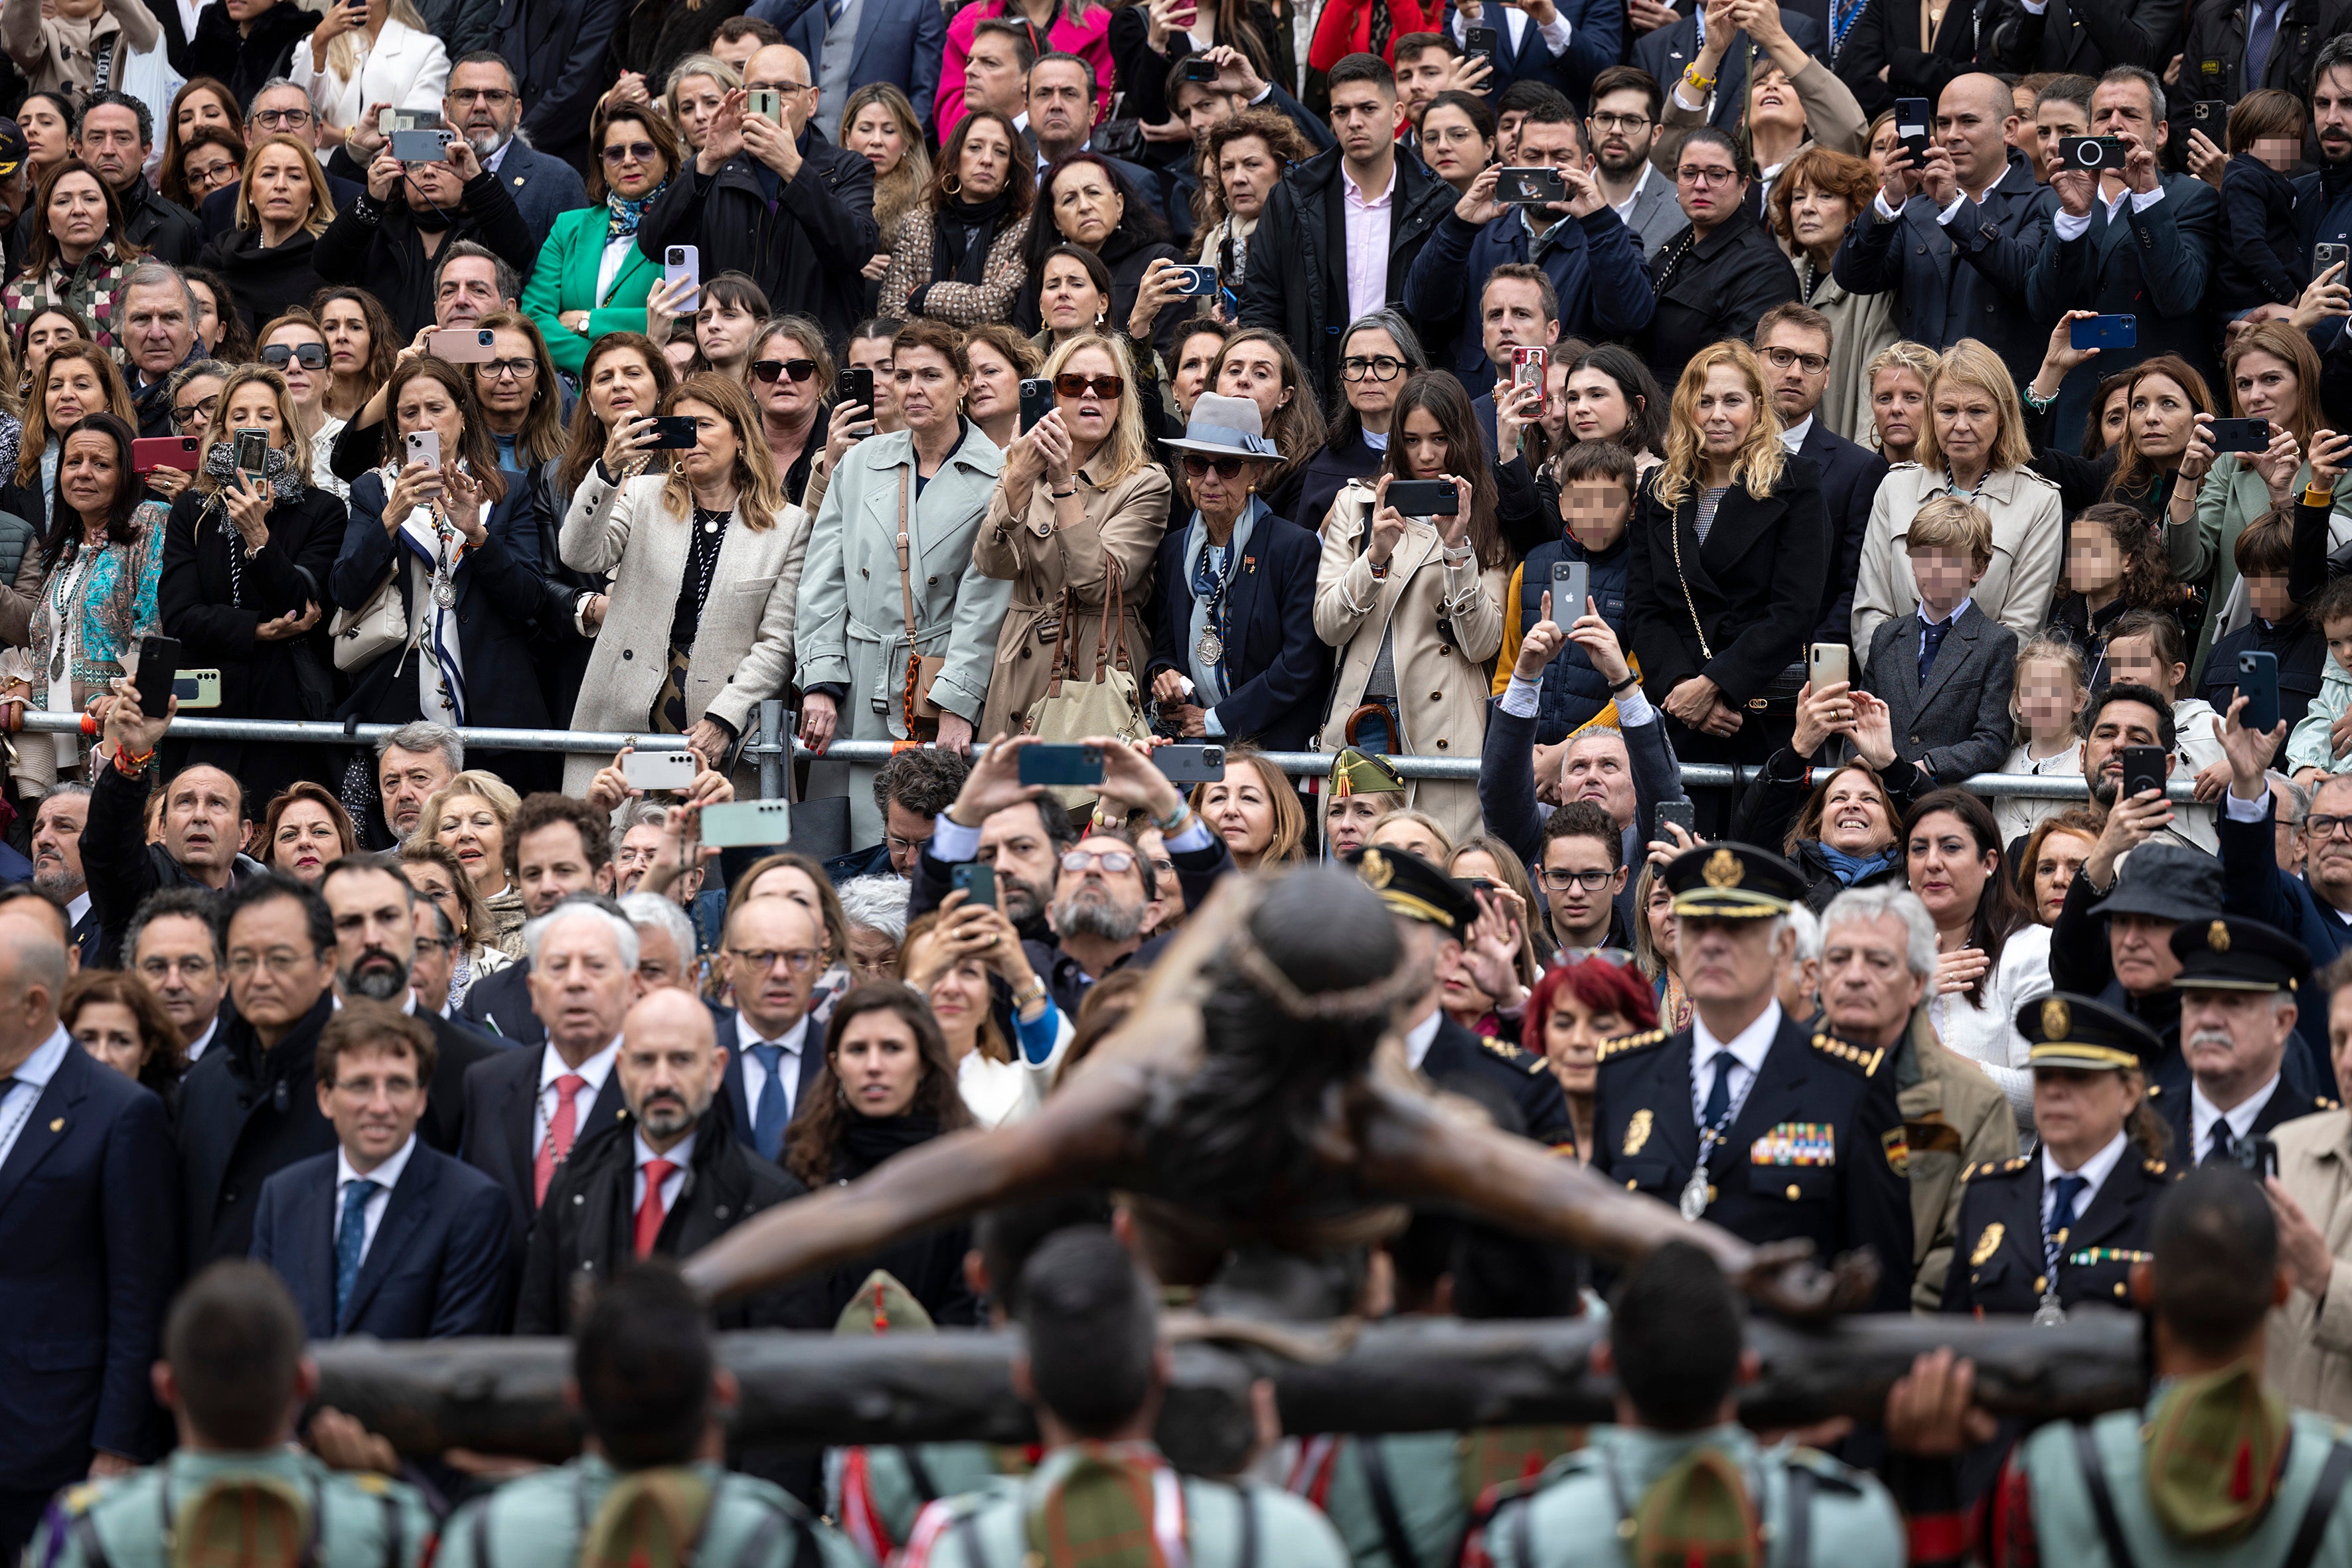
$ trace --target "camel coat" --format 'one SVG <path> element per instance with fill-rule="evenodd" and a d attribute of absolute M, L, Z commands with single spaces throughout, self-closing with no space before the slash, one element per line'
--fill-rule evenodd
<path fill-rule="evenodd" d="M 1314 609 L 1315 630 L 1322 642 L 1340 651 L 1333 697 L 1315 749 L 1333 752 L 1344 747 L 1346 720 L 1360 707 L 1384 636 L 1391 634 L 1402 753 L 1475 758 L 1481 751 L 1493 659 L 1501 646 L 1507 568 L 1480 569 L 1474 553 L 1449 562 L 1430 520 L 1410 517 L 1385 579 L 1374 579 L 1368 555 L 1360 545 L 1371 489 L 1352 480 L 1339 494 L 1325 522 Z M 1475 784 L 1410 781 L 1406 803 L 1432 816 L 1456 840 L 1477 833 L 1481 820 Z M 1452 622 L 1451 643 L 1437 629 L 1441 612 Z"/>
<path fill-rule="evenodd" d="M 1041 475 L 1022 518 L 1012 516 L 1001 480 L 991 494 L 987 513 L 973 544 L 972 566 L 984 576 L 1013 582 L 977 738 L 1022 733 L 1029 709 L 1047 689 L 1066 589 L 1069 596 L 1073 671 L 1090 679 L 1106 624 L 1109 563 L 1116 561 L 1121 575 L 1126 658 L 1142 696 L 1152 647 L 1141 609 L 1150 595 L 1153 563 L 1167 521 L 1171 487 L 1166 469 L 1148 462 L 1137 471 L 1105 487 L 1092 483 L 1082 468 L 1075 479 L 1084 518 L 1070 527 L 1057 528 L 1050 481 Z"/>
<path fill-rule="evenodd" d="M 559 535 L 559 555 L 573 571 L 613 574 L 607 615 L 596 637 L 571 724 L 579 731 L 643 731 L 667 670 L 670 632 L 688 558 L 689 516 L 681 520 L 663 499 L 664 476 L 640 475 L 614 487 L 593 467 L 574 494 Z M 752 726 L 758 701 L 782 694 L 792 672 L 793 589 L 809 534 L 795 508 L 788 506 L 769 529 L 754 531 L 736 513 L 725 535 L 690 657 L 685 696 L 689 721 L 709 714 L 743 733 Z M 578 755 L 566 759 L 565 792 L 583 796 L 603 759 Z"/>
<path fill-rule="evenodd" d="M 2293 1119 L 2272 1130 L 2279 1150 L 2279 1182 L 2324 1236 L 2334 1260 L 2325 1300 L 2317 1301 L 2297 1287 L 2284 1306 L 2272 1310 L 2266 1329 L 2265 1381 L 2292 1403 L 2340 1420 L 2352 1419 L 2352 1111 L 2338 1110 Z"/>
<path fill-rule="evenodd" d="M 2060 572 L 2065 539 L 2063 510 L 2058 488 L 2033 471 L 2021 468 L 1988 476 L 1978 500 L 1992 524 L 1992 562 L 1970 595 L 1977 608 L 2026 641 L 2046 620 Z M 1874 503 L 1861 559 L 1852 619 L 1853 647 L 1866 649 L 1877 627 L 1888 619 L 1914 613 L 1919 601 L 1906 547 L 1909 522 L 1927 500 L 1945 492 L 1941 469 L 1931 474 L 1914 462 L 1895 464 L 1882 481 Z"/>

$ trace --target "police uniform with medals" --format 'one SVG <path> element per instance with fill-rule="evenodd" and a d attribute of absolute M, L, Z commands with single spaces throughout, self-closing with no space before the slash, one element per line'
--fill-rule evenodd
<path fill-rule="evenodd" d="M 2174 931 L 2169 944 L 2183 966 L 2173 983 L 2177 991 L 2204 990 L 2289 993 L 2308 1006 L 2327 1007 L 2324 992 L 2305 999 L 2300 988 L 2311 973 L 2308 951 L 2300 942 L 2268 925 L 2234 916 L 2185 922 Z M 2291 1032 L 2270 1094 L 2242 1134 L 2230 1131 L 2224 1119 L 2213 1118 L 2199 1137 L 2191 1077 L 2184 1069 L 2177 1082 L 2150 1086 L 2151 1103 L 2171 1130 L 2173 1163 L 2183 1169 L 2230 1153 L 2214 1146 L 2215 1131 L 2229 1132 L 2229 1144 L 2267 1134 L 2286 1121 L 2338 1108 L 2325 1090 L 2334 1086 L 2311 1083 L 2304 1071 L 2301 1041 Z"/>
<path fill-rule="evenodd" d="M 1756 1243 L 1801 1237 L 1813 1240 L 1823 1261 L 1867 1246 L 1882 1264 L 1873 1310 L 1906 1310 L 1914 1240 L 1906 1181 L 1907 1157 L 1893 1051 L 1858 1047 L 1799 1026 L 1768 994 L 1764 1012 L 1742 1037 L 1699 1052 L 1700 1016 L 1681 1031 L 1656 1030 L 1604 1043 L 1599 1052 L 1592 1170 Z M 1751 846 L 1724 843 L 1697 847 L 1670 861 L 1664 874 L 1678 918 L 1769 920 L 1802 900 L 1807 884 L 1787 860 Z M 1769 1029 L 1769 1044 L 1745 1075 L 1714 1056 L 1746 1042 Z"/>
<path fill-rule="evenodd" d="M 1973 1167 L 1966 1174 L 1955 1251 L 1942 1299 L 1942 1310 L 1952 1313 L 2033 1315 L 2038 1322 L 2063 1321 L 2063 1310 L 2087 1302 L 2128 1309 L 2130 1266 L 2152 1257 L 2147 1249 L 2158 1201 L 2182 1170 L 2179 1163 L 2146 1155 L 2126 1131 L 2074 1173 L 2060 1171 L 2045 1146 L 2034 1154 Z M 2015 1021 L 2030 1045 L 2029 1065 L 2094 1071 L 2145 1068 L 2162 1050 L 2161 1037 L 2136 1018 L 2089 998 L 2062 993 L 2024 1003 Z"/>
<path fill-rule="evenodd" d="M 1517 1111 L 1525 1135 L 1556 1147 L 1574 1139 L 1564 1093 L 1547 1059 L 1503 1039 L 1482 1037 L 1451 1019 L 1440 1007 L 1435 1015 L 1434 1032 L 1416 1066 L 1434 1085 L 1478 1098 L 1484 1104 L 1497 1094 Z M 1444 938 L 1462 942 L 1479 911 L 1468 884 L 1450 877 L 1417 855 L 1384 847 L 1369 847 L 1350 853 L 1346 860 L 1361 880 L 1375 890 L 1392 914 L 1434 926 Z"/>
<path fill-rule="evenodd" d="M 177 1561 L 272 1561 L 269 1552 L 252 1549 L 272 1538 L 292 1544 L 284 1558 L 323 1568 L 418 1568 L 431 1558 L 436 1519 L 415 1489 L 379 1474 L 333 1471 L 309 1453 L 289 1447 L 254 1453 L 180 1449 L 161 1462 L 128 1475 L 65 1489 L 52 1502 L 25 1560 L 37 1568 L 164 1568 Z"/>

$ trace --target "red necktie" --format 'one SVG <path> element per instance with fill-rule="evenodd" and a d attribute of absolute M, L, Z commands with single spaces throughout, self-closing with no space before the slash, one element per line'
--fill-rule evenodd
<path fill-rule="evenodd" d="M 568 1156 L 576 1136 L 577 1116 L 575 1095 L 587 1082 L 580 1074 L 563 1073 L 555 1081 L 558 1100 L 549 1124 L 548 1133 L 534 1160 L 534 1205 L 542 1203 L 557 1166 Z"/>
<path fill-rule="evenodd" d="M 646 1162 L 643 1168 L 645 1194 L 635 1216 L 635 1253 L 637 1258 L 644 1258 L 651 1254 L 665 1218 L 662 1189 L 667 1178 L 678 1169 L 676 1162 L 656 1158 Z"/>

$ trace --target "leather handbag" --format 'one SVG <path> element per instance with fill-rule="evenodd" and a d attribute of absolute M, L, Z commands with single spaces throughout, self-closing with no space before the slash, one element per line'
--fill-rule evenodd
<path fill-rule="evenodd" d="M 401 647 L 407 639 L 409 628 L 398 580 L 401 563 L 397 559 L 367 601 L 357 610 L 338 609 L 330 626 L 333 661 L 337 669 L 348 674 L 364 669 L 383 656 Z"/>
<path fill-rule="evenodd" d="M 1031 705 L 1024 718 L 1024 732 L 1052 742 L 1075 743 L 1091 737 L 1112 736 L 1132 742 L 1145 741 L 1150 733 L 1127 646 L 1122 571 L 1116 558 L 1106 556 L 1106 610 L 1091 679 L 1078 677 L 1073 632 L 1074 616 L 1067 586 L 1064 588 L 1055 654 L 1046 691 Z M 1096 791 L 1066 785 L 1055 791 L 1065 805 L 1075 808 L 1093 800 Z"/>
<path fill-rule="evenodd" d="M 911 588 L 908 511 L 910 468 L 902 467 L 898 474 L 898 527 L 896 538 L 897 563 L 901 581 L 904 624 L 909 651 L 901 699 L 905 724 L 910 738 L 922 739 L 935 733 L 941 711 L 928 693 L 945 663 L 944 657 L 921 656 L 916 649 L 917 617 Z"/>

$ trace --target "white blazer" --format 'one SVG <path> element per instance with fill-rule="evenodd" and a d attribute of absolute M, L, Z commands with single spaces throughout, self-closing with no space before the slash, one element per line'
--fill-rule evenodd
<path fill-rule="evenodd" d="M 2032 1081 L 2028 1061 L 2028 1044 L 2014 1024 L 2018 1006 L 2053 989 L 2049 972 L 2051 929 L 2030 923 L 2012 933 L 2004 943 L 2000 960 L 1983 985 L 1979 1003 L 1971 1003 L 1964 994 L 1932 996 L 1927 1005 L 1939 1043 L 1976 1063 L 2001 1088 L 2023 1132 L 2032 1127 Z"/>
<path fill-rule="evenodd" d="M 446 49 L 438 37 L 388 17 L 372 50 L 361 34 L 351 36 L 359 51 L 358 68 L 348 80 L 339 78 L 330 64 L 313 61 L 310 37 L 307 34 L 293 48 L 289 77 L 307 92 L 318 114 L 338 132 L 347 130 L 363 115 L 371 103 L 387 103 L 396 109 L 440 113 L 450 67 Z"/>

